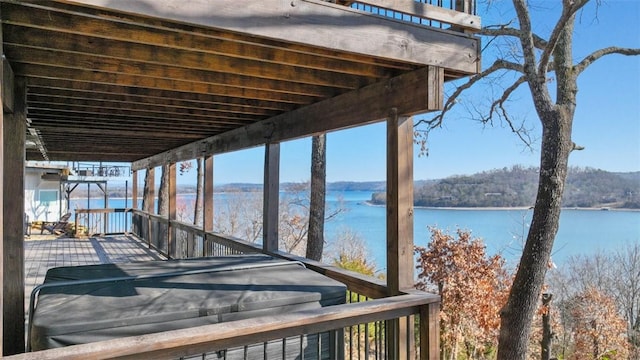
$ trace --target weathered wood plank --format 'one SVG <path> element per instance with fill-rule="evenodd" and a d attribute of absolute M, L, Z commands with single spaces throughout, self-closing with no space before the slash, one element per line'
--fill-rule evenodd
<path fill-rule="evenodd" d="M 306 333 L 315 333 L 342 328 L 349 325 L 396 318 L 419 312 L 420 307 L 433 301 L 428 295 L 403 295 L 400 296 L 357 303 L 326 307 L 307 311 L 260 317 L 249 320 L 228 322 L 191 328 L 68 347 L 8 357 L 7 360 L 48 359 L 169 359 L 255 343 Z"/>
<path fill-rule="evenodd" d="M 259 118 L 263 119 L 275 115 L 276 111 L 237 106 L 218 107 L 212 108 L 206 107 L 202 104 L 197 105 L 190 103 L 177 101 L 169 99 L 164 103 L 141 97 L 133 101 L 125 99 L 122 95 L 104 95 L 100 99 L 81 97 L 86 93 L 61 90 L 56 94 L 48 95 L 43 94 L 42 89 L 35 89 L 31 88 L 28 98 L 30 105 L 45 107 L 50 104 L 56 106 L 85 107 L 89 109 L 112 109 L 127 110 L 133 112 L 143 112 L 147 114 L 166 115 L 174 117 L 205 119 L 218 116 L 224 117 L 233 115 L 236 117 Z"/>
<path fill-rule="evenodd" d="M 13 114 L 5 116 L 3 137 L 4 155 L 4 175 L 3 190 L 5 195 L 3 206 L 4 215 L 3 219 L 4 237 L 3 245 L 4 249 L 4 272 L 3 290 L 4 334 L 12 334 L 3 338 L 3 348 L 4 354 L 14 354 L 23 352 L 25 347 L 24 337 L 14 335 L 22 334 L 24 330 L 24 247 L 23 243 L 24 235 L 24 175 L 26 120 L 26 88 L 24 79 L 17 77 L 14 82 L 15 88 L 13 99 L 15 103 L 13 107 Z"/>
<path fill-rule="evenodd" d="M 228 124 L 235 125 L 251 123 L 265 118 L 265 115 L 246 115 L 212 110 L 206 111 L 195 109 L 190 109 L 174 113 L 162 108 L 139 106 L 128 108 L 111 103 L 108 103 L 97 100 L 66 102 L 53 103 L 51 102 L 44 102 L 30 96 L 29 108 L 35 110 L 60 113 L 98 115 L 118 115 L 125 118 L 129 117 L 153 119 L 155 118 L 181 120 L 187 123 L 206 123 L 214 120 L 222 124 Z"/>
<path fill-rule="evenodd" d="M 262 59 L 248 60 L 217 54 L 198 53 L 188 50 L 170 49 L 154 46 L 88 37 L 65 35 L 57 32 L 11 26 L 7 26 L 7 32 L 13 42 L 5 44 L 5 50 L 11 57 L 13 61 L 32 62 L 43 64 L 58 64 L 62 66 L 82 68 L 88 66 L 97 70 L 108 71 L 122 70 L 126 68 L 129 73 L 154 77 L 181 79 L 211 83 L 216 82 L 232 85 L 319 96 L 323 96 L 326 91 L 322 86 L 352 89 L 366 84 L 367 78 L 342 73 L 321 71 L 303 63 L 304 66 L 285 65 L 270 63 L 266 64 Z M 110 49 L 107 53 L 99 54 L 95 53 L 95 49 Z"/>
<path fill-rule="evenodd" d="M 162 144 L 167 139 L 176 138 L 196 140 L 202 136 L 195 134 L 191 134 L 185 133 L 177 134 L 173 132 L 161 131 L 150 131 L 150 129 L 124 128 L 124 125 L 118 125 L 111 127 L 90 128 L 66 127 L 57 122 L 50 125 L 41 123 L 38 124 L 38 128 L 41 132 L 68 134 L 90 137 L 95 136 L 98 131 L 101 136 L 97 140 L 101 138 L 109 137 L 111 141 L 117 140 L 121 142 L 126 141 L 131 138 L 137 138 L 152 137 Z"/>
<path fill-rule="evenodd" d="M 93 82 L 113 85 L 174 91 L 223 96 L 230 96 L 242 98 L 263 100 L 299 104 L 305 104 L 320 98 L 314 96 L 264 90 L 229 86 L 218 83 L 205 83 L 163 78 L 152 78 L 142 75 L 132 75 L 124 73 L 101 71 L 93 71 L 86 69 L 61 67 L 38 64 L 29 64 L 16 62 L 14 72 L 18 75 L 23 76 L 27 75 L 31 78 L 40 77 L 52 79 L 69 80 L 92 83 Z"/>
<path fill-rule="evenodd" d="M 219 0 L 213 3 L 201 0 L 177 0 L 122 2 L 115 2 L 107 0 L 75 0 L 74 2 L 98 6 L 148 16 L 168 19 L 255 35 L 283 41 L 305 44 L 330 49 L 410 62 L 417 64 L 440 66 L 463 73 L 471 74 L 477 71 L 476 60 L 479 54 L 477 39 L 461 34 L 436 30 L 430 28 L 362 12 L 338 5 L 320 1 L 298 0 L 284 2 L 280 0 L 267 0 L 256 2 L 246 2 L 240 8 L 235 0 Z"/>
<path fill-rule="evenodd" d="M 14 73 L 11 66 L 6 58 L 2 57 L 2 83 L 0 95 L 2 98 L 3 111 L 10 113 L 13 112 L 13 108 L 15 104 L 14 97 L 15 84 L 14 81 Z"/>
<path fill-rule="evenodd" d="M 131 166 L 135 169 L 145 168 L 151 164 L 155 166 L 170 161 L 181 161 L 196 158 L 200 153 L 215 154 L 261 145 L 269 141 L 282 141 L 375 122 L 387 118 L 389 109 L 396 108 L 399 115 L 410 115 L 439 109 L 443 104 L 434 104 L 433 96 L 442 89 L 428 88 L 430 72 L 440 69 L 432 67 L 427 67 L 317 103 L 247 126 L 218 135 L 166 152 L 134 162 Z"/>
<path fill-rule="evenodd" d="M 75 35 L 90 36 L 101 44 L 99 39 L 123 41 L 133 44 L 149 44 L 173 51 L 189 49 L 207 54 L 233 56 L 239 59 L 258 60 L 271 63 L 312 68 L 320 68 L 343 74 L 378 77 L 387 77 L 394 74 L 389 70 L 412 70 L 411 65 L 353 54 L 338 53 L 327 49 L 318 49 L 282 41 L 277 41 L 211 28 L 196 27 L 181 23 L 172 22 L 161 19 L 153 19 L 96 8 L 80 8 L 75 4 L 58 2 L 46 4 L 35 2 L 27 5 L 2 4 L 8 14 L 4 24 L 29 28 L 61 32 L 70 37 Z M 182 60 L 177 55 L 169 60 L 176 63 Z"/>
<path fill-rule="evenodd" d="M 393 108 L 387 122 L 387 202 L 387 284 L 391 295 L 395 295 L 406 289 L 414 288 L 413 235 L 413 122 L 411 118 L 400 116 Z"/>
<path fill-rule="evenodd" d="M 178 92 L 178 91 L 128 87 L 110 84 L 94 83 L 65 79 L 49 78 L 44 77 L 38 78 L 28 78 L 29 94 L 49 94 L 61 91 L 71 92 L 82 97 L 125 97 L 126 101 L 151 103 L 164 102 L 178 106 L 193 107 L 214 107 L 222 110 L 224 106 L 235 106 L 225 110 L 232 111 L 237 107 L 247 109 L 256 108 L 277 111 L 287 111 L 293 109 L 294 105 L 285 103 L 255 99 L 235 98 L 224 95 L 216 96 L 205 94 Z"/>
<path fill-rule="evenodd" d="M 168 165 L 168 211 L 167 216 L 169 221 L 169 225 L 167 233 L 168 239 L 167 238 L 168 249 L 167 251 L 171 258 L 177 258 L 176 249 L 176 235 L 175 228 L 172 227 L 171 221 L 176 220 L 177 216 L 177 206 L 176 208 L 177 193 L 176 189 L 177 189 L 176 163 L 172 163 Z"/>
<path fill-rule="evenodd" d="M 0 226 L 0 309 L 4 309 L 4 281 L 9 277 L 5 274 L 4 267 L 4 259 L 5 255 L 4 250 L 4 226 Z M 4 176 L 5 172 L 4 157 L 4 142 L 0 146 L 0 189 L 4 189 Z M 0 103 L 3 110 L 0 114 L 0 139 L 4 139 L 5 117 L 4 112 L 5 104 L 4 96 L 0 93 Z M 4 224 L 4 191 L 0 190 L 0 224 Z M 5 88 L 5 83 L 4 66 L 0 66 L 0 78 L 2 82 L 0 85 L 0 89 Z M 4 324 L 4 311 L 0 311 L 0 324 Z M 2 355 L 4 350 L 3 345 L 4 341 L 0 341 L 0 355 Z M 0 44 L 3 44 L 2 26 L 0 26 Z M 0 326 L 0 338 L 4 338 L 3 326 Z M 0 8 L 0 16 L 1 18 L 2 12 Z M 0 53 L 4 53 L 1 49 Z"/>

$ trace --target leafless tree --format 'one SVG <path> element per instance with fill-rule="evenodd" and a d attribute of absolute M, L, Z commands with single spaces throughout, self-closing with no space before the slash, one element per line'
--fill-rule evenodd
<path fill-rule="evenodd" d="M 512 0 L 516 16 L 515 20 L 506 24 L 484 27 L 480 34 L 488 39 L 489 44 L 505 39 L 502 43 L 511 47 L 501 50 L 501 56 L 477 75 L 455 89 L 445 102 L 443 110 L 433 118 L 424 120 L 417 124 L 425 131 L 439 127 L 445 116 L 467 90 L 484 80 L 500 76 L 504 81 L 507 73 L 514 73 L 513 80 L 491 103 L 486 112 L 479 112 L 477 117 L 486 124 L 499 119 L 527 144 L 531 144 L 532 138 L 526 127 L 510 115 L 505 105 L 512 95 L 523 85 L 527 86 L 542 128 L 540 148 L 541 152 L 538 189 L 531 223 L 520 262 L 508 300 L 501 312 L 501 326 L 498 350 L 498 360 L 525 360 L 533 316 L 538 306 L 558 226 L 570 152 L 582 148 L 572 141 L 572 128 L 576 106 L 577 82 L 580 75 L 593 63 L 608 55 L 639 55 L 640 50 L 611 46 L 594 51 L 582 59 L 574 59 L 572 48 L 576 16 L 591 0 L 563 0 L 560 14 L 549 35 L 545 38 L 535 32 L 530 13 L 530 0 Z"/>
<path fill-rule="evenodd" d="M 322 259 L 324 244 L 325 198 L 326 196 L 326 134 L 321 134 L 312 137 L 311 179 L 310 200 L 309 214 L 308 237 L 306 252 L 306 257 L 318 261 Z"/>

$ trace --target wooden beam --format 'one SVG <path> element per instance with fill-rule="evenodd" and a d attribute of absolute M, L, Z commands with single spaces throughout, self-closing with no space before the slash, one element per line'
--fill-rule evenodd
<path fill-rule="evenodd" d="M 278 230 L 279 218 L 279 182 L 280 160 L 280 143 L 271 143 L 265 145 L 264 183 L 263 186 L 263 250 L 267 252 L 277 251 L 279 238 Z"/>
<path fill-rule="evenodd" d="M 9 279 L 4 270 L 4 259 L 5 255 L 4 250 L 4 226 L 0 226 L 0 309 L 4 309 L 4 283 Z M 4 163 L 4 140 L 0 147 L 0 190 L 0 216 L 0 224 L 4 224 L 4 175 L 6 171 Z M 4 110 L 0 112 L 0 139 L 4 139 L 5 120 L 4 109 L 4 97 L 0 92 L 0 108 Z M 5 334 L 3 330 L 4 326 L 0 326 L 0 349 L 0 358 L 4 351 L 3 346 Z M 5 86 L 4 66 L 0 66 L 0 78 L 2 83 L 0 87 L 2 90 Z M 0 324 L 4 324 L 4 311 L 0 311 Z M 0 46 L 3 45 L 2 26 L 0 26 Z M 1 46 L 0 52 L 4 60 L 4 53 Z M 2 12 L 0 8 L 0 18 L 2 18 Z"/>
<path fill-rule="evenodd" d="M 133 171 L 132 174 L 132 204 L 131 208 L 134 209 L 139 209 L 138 202 L 138 171 Z"/>
<path fill-rule="evenodd" d="M 321 70 L 315 69 L 304 63 L 300 66 L 286 65 L 265 62 L 260 59 L 241 59 L 220 54 L 199 52 L 182 49 L 160 48 L 151 45 L 77 35 L 66 34 L 59 32 L 8 25 L 6 30 L 7 37 L 11 37 L 13 43 L 5 45 L 7 54 L 18 61 L 46 64 L 58 64 L 70 67 L 84 67 L 89 66 L 106 71 L 127 68 L 127 70 L 154 77 L 185 79 L 210 83 L 218 81 L 239 86 L 262 88 L 303 93 L 314 95 L 321 94 L 322 86 L 349 88 L 356 88 L 362 86 L 362 78 L 355 75 L 340 73 L 332 73 L 328 74 Z M 104 53 L 95 53 L 95 49 L 110 49 Z M 135 52 L 131 49 L 135 45 Z"/>
<path fill-rule="evenodd" d="M 219 0 L 212 2 L 197 0 L 143 0 L 132 2 L 128 1 L 92 0 L 77 0 L 73 2 L 103 7 L 115 10 L 238 32 L 283 41 L 303 44 L 341 51 L 410 62 L 425 65 L 444 66 L 455 71 L 470 74 L 476 73 L 477 67 L 476 60 L 479 54 L 478 40 L 467 35 L 444 31 L 380 16 L 317 0 L 294 1 L 268 0 L 253 2 L 246 2 L 239 6 L 236 0 Z"/>
<path fill-rule="evenodd" d="M 395 108 L 391 110 L 387 124 L 387 227 L 387 288 L 391 297 L 401 294 L 403 289 L 412 289 L 414 285 L 413 274 L 414 270 L 413 251 L 413 120 L 409 117 L 399 116 Z M 388 348 L 391 353 L 391 357 L 397 359 L 411 359 L 412 344 L 409 339 L 413 339 L 413 323 L 407 319 L 403 318 L 390 321 L 386 329 L 387 333 Z"/>
<path fill-rule="evenodd" d="M 426 67 L 421 69 L 356 90 L 336 97 L 276 116 L 266 120 L 199 141 L 137 161 L 132 164 L 133 169 L 140 169 L 163 164 L 169 162 L 175 162 L 193 159 L 202 154 L 216 154 L 258 146 L 270 142 L 278 142 L 380 121 L 387 118 L 389 109 L 396 108 L 399 115 L 410 115 L 440 109 L 442 105 L 442 69 L 434 67 Z"/>
<path fill-rule="evenodd" d="M 169 50 L 161 55 L 157 60 L 172 63 L 195 60 L 194 63 L 207 64 L 207 59 L 193 59 L 194 56 L 226 55 L 241 60 L 258 60 L 263 62 L 307 68 L 320 68 L 343 74 L 377 77 L 390 77 L 389 69 L 402 70 L 412 70 L 412 65 L 395 61 L 390 61 L 349 53 L 338 53 L 329 49 L 320 49 L 288 42 L 271 40 L 209 27 L 198 27 L 157 18 L 152 19 L 108 10 L 103 8 L 93 8 L 79 7 L 75 4 L 58 2 L 40 3 L 35 2 L 28 4 L 3 4 L 9 14 L 3 24 L 10 26 L 60 32 L 56 37 L 91 36 L 92 42 L 105 49 L 103 41 L 123 41 L 135 46 L 139 44 L 154 46 Z M 185 57 L 185 50 L 197 52 Z M 84 44 L 77 44 L 75 50 L 81 50 Z"/>
<path fill-rule="evenodd" d="M 14 79 L 14 74 L 11 66 L 8 60 L 4 56 L 3 52 L 2 61 L 2 80 L 1 93 L 2 99 L 3 111 L 10 113 L 13 112 L 14 100 L 14 92 L 15 88 Z"/>
<path fill-rule="evenodd" d="M 229 86 L 219 83 L 198 83 L 189 81 L 163 78 L 152 78 L 144 75 L 123 73 L 67 67 L 59 67 L 51 65 L 20 63 L 16 61 L 14 68 L 16 75 L 27 75 L 31 78 L 38 77 L 106 84 L 139 88 L 145 88 L 201 94 L 216 96 L 228 96 L 298 104 L 302 104 L 317 100 L 319 96 L 302 95 L 283 92 L 276 92 L 266 89 L 243 88 L 238 86 Z"/>
<path fill-rule="evenodd" d="M 265 118 L 265 116 L 255 115 L 239 115 L 227 112 L 215 111 L 204 112 L 200 111 L 181 111 L 177 113 L 172 113 L 163 108 L 151 107 L 135 107 L 127 108 L 116 104 L 97 101 L 81 103 L 67 102 L 52 103 L 29 99 L 29 109 L 36 113 L 54 114 L 58 114 L 64 117 L 70 115 L 79 115 L 98 118 L 102 117 L 111 118 L 111 117 L 134 121 L 139 119 L 143 121 L 165 120 L 166 121 L 179 121 L 182 123 L 193 125 L 202 125 L 212 122 L 223 125 L 245 125 Z"/>
<path fill-rule="evenodd" d="M 439 342 L 440 338 L 440 325 L 439 321 L 440 303 L 429 303 L 431 304 L 421 306 L 420 311 L 420 360 L 440 360 L 440 346 Z"/>
<path fill-rule="evenodd" d="M 177 257 L 176 248 L 176 230 L 171 224 L 173 223 L 170 221 L 177 219 L 177 206 L 176 208 L 177 193 L 176 189 L 177 189 L 176 163 L 172 163 L 168 165 L 169 176 L 168 189 L 168 219 L 170 220 L 168 226 L 168 253 L 172 259 Z"/>
<path fill-rule="evenodd" d="M 20 336 L 24 331 L 24 296 L 24 238 L 25 234 L 24 179 L 26 116 L 26 87 L 24 78 L 16 78 L 14 83 L 15 89 L 13 99 L 15 103 L 13 107 L 13 113 L 5 117 L 3 138 L 4 154 L 4 179 L 2 191 L 5 193 L 3 205 L 4 216 L 2 225 L 4 229 L 3 252 L 4 259 L 3 264 L 5 277 L 3 284 L 3 295 L 4 329 L 3 333 L 8 335 L 3 338 L 3 347 L 4 355 L 10 355 L 24 352 L 25 346 L 24 337 Z"/>
<path fill-rule="evenodd" d="M 413 243 L 413 120 L 409 117 L 398 116 L 397 112 L 392 111 L 387 122 L 387 243 L 387 285 L 391 295 L 396 295 L 405 289 L 414 288 Z"/>
<path fill-rule="evenodd" d="M 212 232 L 214 223 L 214 157 L 211 155 L 204 157 L 204 175 L 203 208 L 203 230 L 206 232 Z"/>
<path fill-rule="evenodd" d="M 78 97 L 85 94 L 63 90 L 57 90 L 57 94 L 47 95 L 33 93 L 39 89 L 30 88 L 30 94 L 28 98 L 28 102 L 37 106 L 47 108 L 48 104 L 57 105 L 79 106 L 83 107 L 105 109 L 120 109 L 145 112 L 146 114 L 153 113 L 160 113 L 166 115 L 173 115 L 169 118 L 174 118 L 178 116 L 184 118 L 209 119 L 220 116 L 224 117 L 234 113 L 243 116 L 247 115 L 262 119 L 270 117 L 276 114 L 275 110 L 259 109 L 236 106 L 229 106 L 225 107 L 219 106 L 209 108 L 204 105 L 189 104 L 171 99 L 167 99 L 167 103 L 146 101 L 127 101 L 124 96 L 106 94 L 99 99 L 88 97 Z M 137 100 L 147 100 L 144 97 Z"/>

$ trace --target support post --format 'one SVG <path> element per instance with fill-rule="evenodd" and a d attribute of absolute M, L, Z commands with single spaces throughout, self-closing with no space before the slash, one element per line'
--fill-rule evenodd
<path fill-rule="evenodd" d="M 155 213 L 155 168 L 147 168 L 146 171 L 144 188 L 143 195 L 143 206 L 142 210 L 150 215 Z M 147 221 L 147 230 L 148 238 L 147 240 L 150 248 L 154 235 L 153 231 L 151 217 L 146 215 Z"/>
<path fill-rule="evenodd" d="M 133 171 L 132 176 L 132 204 L 131 208 L 134 209 L 139 209 L 138 204 L 138 171 Z"/>
<path fill-rule="evenodd" d="M 440 360 L 440 347 L 439 343 L 440 335 L 439 317 L 440 305 L 439 303 L 431 303 L 420 308 L 420 360 Z"/>
<path fill-rule="evenodd" d="M 214 204 L 214 188 L 213 184 L 214 180 L 214 160 L 212 155 L 204 157 L 204 174 L 203 209 L 203 230 L 206 232 L 213 232 Z"/>
<path fill-rule="evenodd" d="M 173 163 L 168 166 L 169 174 L 169 186 L 168 219 L 168 253 L 172 258 L 176 258 L 177 252 L 176 253 L 175 237 L 176 239 L 175 229 L 171 223 L 177 219 L 176 206 L 176 183 L 177 179 L 176 174 L 176 163 Z"/>
<path fill-rule="evenodd" d="M 4 265 L 4 259 L 5 255 L 4 248 L 4 227 L 0 225 L 0 241 L 3 241 L 0 245 L 0 308 L 4 309 L 4 284 L 9 279 L 5 276 Z M 4 142 L 0 147 L 0 189 L 4 189 L 4 176 L 5 172 L 4 159 Z M 4 223 L 4 191 L 0 191 L 0 223 Z M 0 326 L 0 337 L 3 341 L 0 341 L 0 355 L 4 354 L 3 344 L 6 335 L 4 331 L 4 326 Z M 4 110 L 0 114 L 0 139 L 4 139 Z M 0 78 L 2 82 L 0 88 L 4 88 L 5 84 L 3 66 L 0 66 Z M 4 105 L 5 101 L 4 96 L 0 93 L 0 108 L 4 109 Z M 4 311 L 0 311 L 0 323 L 5 324 Z M 0 27 L 0 45 L 3 44 L 2 37 L 2 27 Z"/>
<path fill-rule="evenodd" d="M 278 251 L 279 195 L 280 143 L 271 143 L 265 145 L 264 185 L 263 196 L 263 249 L 266 251 Z"/>
<path fill-rule="evenodd" d="M 403 289 L 412 289 L 414 285 L 413 273 L 414 269 L 413 262 L 413 123 L 410 117 L 399 116 L 396 109 L 391 109 L 387 124 L 387 286 L 390 296 L 399 295 Z M 413 317 L 388 321 L 387 332 L 388 350 L 394 359 L 409 359 L 413 350 Z"/>
<path fill-rule="evenodd" d="M 16 77 L 15 84 L 13 114 L 4 114 L 3 149 L 3 201 L 2 205 L 3 209 L 2 226 L 4 230 L 3 239 L 3 300 L 2 305 L 3 313 L 3 355 L 9 355 L 23 353 L 25 348 L 24 332 L 25 328 L 24 315 L 24 217 L 24 173 L 25 151 L 26 117 L 26 83 L 24 78 Z"/>

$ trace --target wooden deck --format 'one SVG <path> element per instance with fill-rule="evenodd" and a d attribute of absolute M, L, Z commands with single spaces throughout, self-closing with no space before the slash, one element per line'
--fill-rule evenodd
<path fill-rule="evenodd" d="M 25 260 L 25 313 L 28 309 L 29 297 L 33 288 L 38 285 L 43 283 L 47 270 L 54 267 L 133 262 L 138 261 L 161 260 L 166 258 L 148 247 L 133 235 L 118 235 L 101 237 L 81 238 L 57 237 L 50 235 L 33 235 L 24 241 Z"/>

